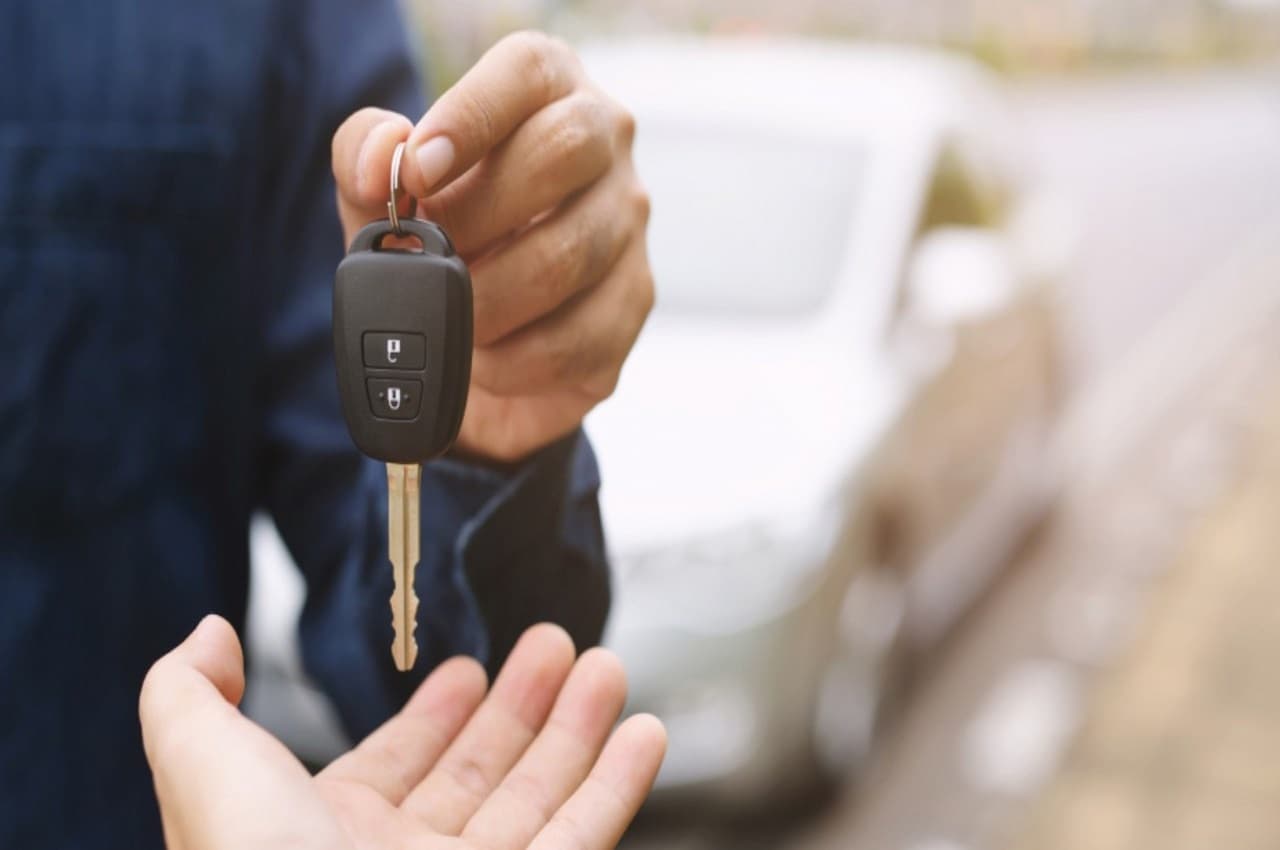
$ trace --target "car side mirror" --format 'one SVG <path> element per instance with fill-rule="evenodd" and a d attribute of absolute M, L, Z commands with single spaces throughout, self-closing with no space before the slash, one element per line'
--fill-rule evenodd
<path fill-rule="evenodd" d="M 976 320 L 995 312 L 1008 302 L 1017 287 L 1016 265 L 1009 246 L 1001 234 L 986 229 L 945 227 L 930 231 L 917 242 L 906 270 L 906 311 L 912 319 L 927 326 L 946 327 Z"/>

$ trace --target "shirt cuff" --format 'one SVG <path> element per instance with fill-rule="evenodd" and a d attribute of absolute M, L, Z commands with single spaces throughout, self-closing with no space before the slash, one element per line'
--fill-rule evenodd
<path fill-rule="evenodd" d="M 449 488 L 458 507 L 468 514 L 456 528 L 453 563 L 461 566 L 461 588 L 483 626 L 477 656 L 495 673 L 523 629 L 545 619 L 564 626 L 580 647 L 598 643 L 609 604 L 609 585 L 597 499 L 600 477 L 593 452 L 581 428 L 542 449 L 517 466 L 503 470 L 450 457 L 429 467 L 439 486 Z"/>

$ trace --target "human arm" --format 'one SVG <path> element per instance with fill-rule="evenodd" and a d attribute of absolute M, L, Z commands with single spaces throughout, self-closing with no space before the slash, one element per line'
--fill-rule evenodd
<path fill-rule="evenodd" d="M 458 457 L 426 465 L 422 474 L 422 556 L 418 572 L 420 662 L 412 675 L 396 673 L 389 657 L 391 570 L 387 559 L 385 478 L 381 467 L 356 453 L 341 418 L 331 357 L 331 280 L 344 244 L 335 205 L 329 141 L 339 122 L 361 103 L 408 111 L 420 111 L 420 93 L 394 3 L 384 1 L 353 7 L 329 4 L 305 14 L 295 74 L 276 110 L 274 189 L 278 204 L 263 243 L 273 288 L 268 302 L 261 390 L 263 428 L 259 458 L 261 503 L 269 510 L 307 580 L 307 599 L 300 626 L 304 666 L 332 697 L 349 732 L 359 738 L 400 706 L 427 671 L 451 654 L 468 653 L 496 669 L 524 627 L 541 620 L 557 620 L 582 647 L 599 641 L 608 605 L 609 585 L 596 493 L 598 475 L 587 439 L 575 429 L 502 468 Z"/>

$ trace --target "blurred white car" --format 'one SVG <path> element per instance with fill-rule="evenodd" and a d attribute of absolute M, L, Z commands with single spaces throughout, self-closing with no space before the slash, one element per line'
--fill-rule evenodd
<path fill-rule="evenodd" d="M 1017 160 L 1016 133 L 991 81 L 968 62 L 925 52 L 790 42 L 694 40 L 597 44 L 583 51 L 590 74 L 637 115 L 636 164 L 654 199 L 649 239 L 659 303 L 628 364 L 616 395 L 587 420 L 602 466 L 605 522 L 616 575 L 615 608 L 607 639 L 629 667 L 633 709 L 653 711 L 666 722 L 672 740 L 655 797 L 747 807 L 812 790 L 812 781 L 838 778 L 860 764 L 905 673 L 965 613 L 1051 501 L 1055 483 L 1051 433 L 1059 393 L 1051 277 L 1062 259 L 1056 235 L 1040 227 Z"/>

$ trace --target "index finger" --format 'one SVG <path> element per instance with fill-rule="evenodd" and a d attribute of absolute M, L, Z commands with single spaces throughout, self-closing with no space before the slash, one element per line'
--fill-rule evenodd
<path fill-rule="evenodd" d="M 507 36 L 491 48 L 456 84 L 444 93 L 420 120 L 409 139 L 403 176 L 407 190 L 416 197 L 425 197 L 468 170 L 537 111 L 572 92 L 581 76 L 579 61 L 566 43 L 539 32 L 527 31 Z"/>
<path fill-rule="evenodd" d="M 337 189 L 339 214 L 348 240 L 364 224 L 386 216 L 386 204 L 390 194 L 389 180 L 393 153 L 397 144 L 407 138 L 412 126 L 408 118 L 391 111 L 367 106 L 348 117 L 335 133 L 332 143 L 332 167 Z"/>

